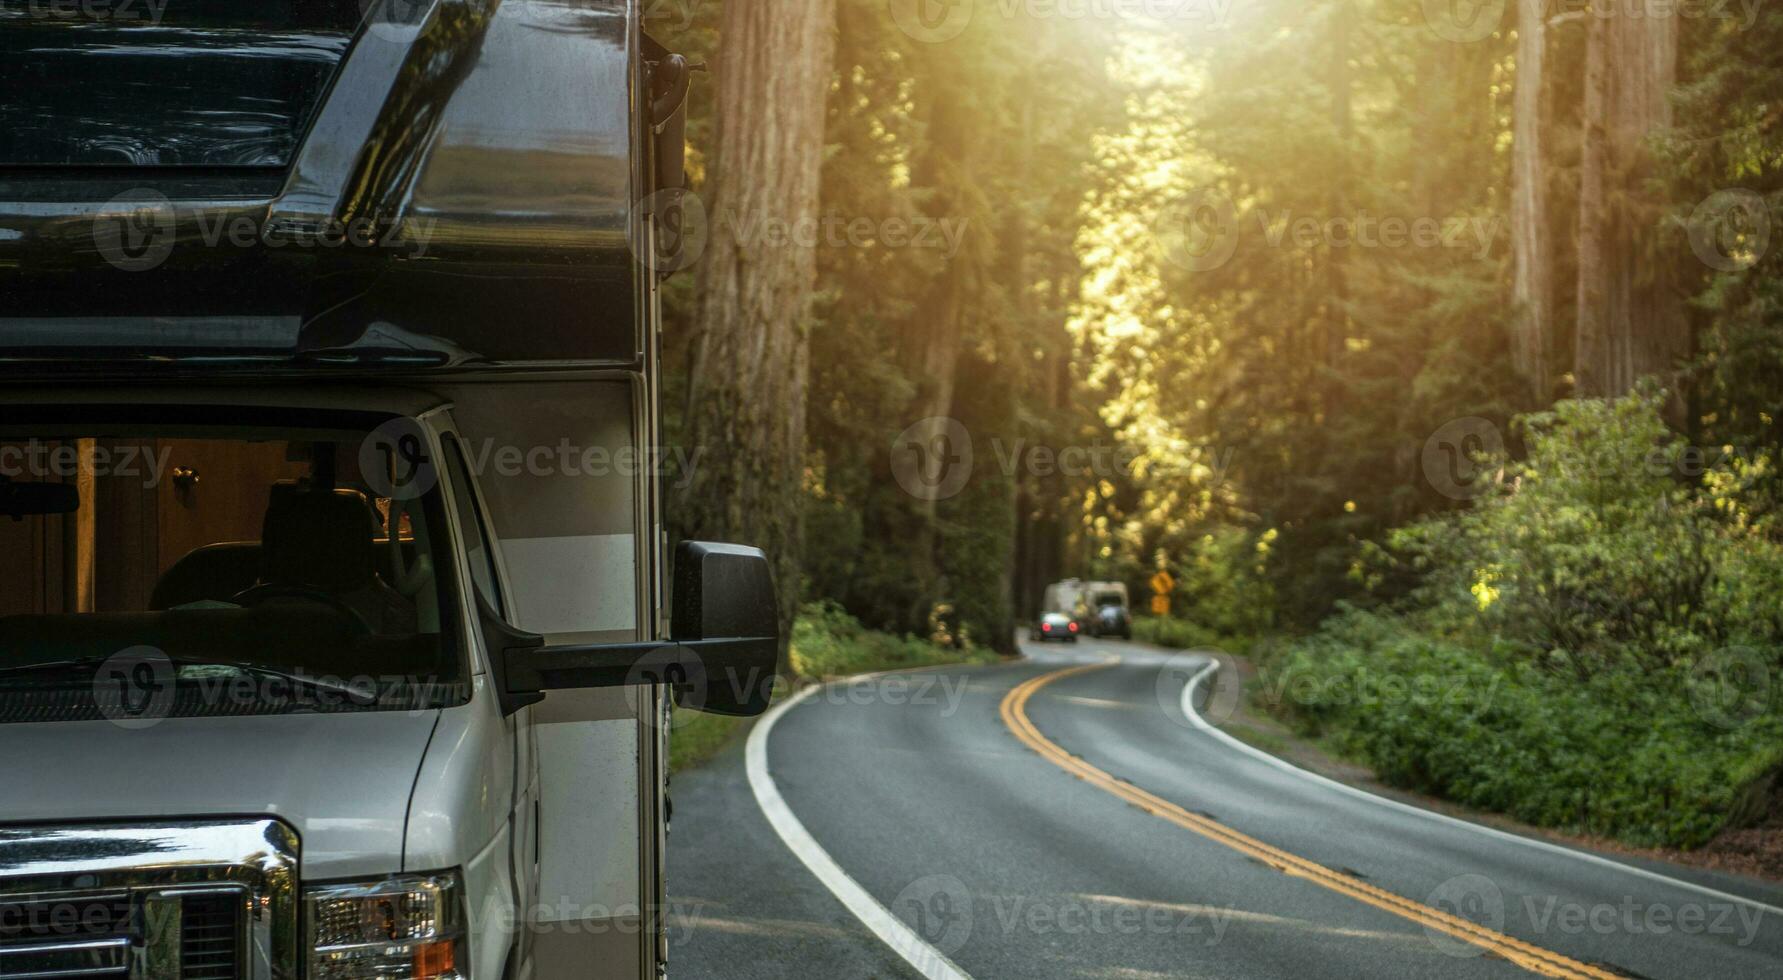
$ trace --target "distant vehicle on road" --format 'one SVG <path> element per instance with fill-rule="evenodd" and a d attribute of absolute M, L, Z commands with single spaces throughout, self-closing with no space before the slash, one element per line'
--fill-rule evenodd
<path fill-rule="evenodd" d="M 1084 581 L 1073 578 L 1048 585 L 1043 595 L 1042 611 L 1048 613 L 1058 612 L 1068 616 L 1078 624 L 1080 630 L 1097 635 L 1119 635 L 1130 638 L 1129 594 L 1125 583 L 1109 581 Z M 1099 626 L 1100 611 L 1111 606 L 1120 609 L 1121 627 L 1108 633 L 1102 632 Z"/>
<path fill-rule="evenodd" d="M 1098 607 L 1089 621 L 1089 632 L 1096 637 L 1115 636 L 1127 641 L 1132 638 L 1132 626 L 1130 614 L 1125 606 L 1111 603 Z"/>
<path fill-rule="evenodd" d="M 1032 636 L 1042 642 L 1051 639 L 1058 639 L 1065 642 L 1076 643 L 1080 629 L 1079 624 L 1070 616 L 1056 612 L 1047 612 L 1042 615 L 1039 626 Z"/>

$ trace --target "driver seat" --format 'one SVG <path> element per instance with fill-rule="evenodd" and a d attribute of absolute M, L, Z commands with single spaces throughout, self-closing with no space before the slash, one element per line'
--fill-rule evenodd
<path fill-rule="evenodd" d="M 274 485 L 262 528 L 259 585 L 286 586 L 324 593 L 349 606 L 377 633 L 408 633 L 416 629 L 413 606 L 378 576 L 374 536 L 379 528 L 364 494 L 352 489 L 317 489 L 286 480 Z"/>

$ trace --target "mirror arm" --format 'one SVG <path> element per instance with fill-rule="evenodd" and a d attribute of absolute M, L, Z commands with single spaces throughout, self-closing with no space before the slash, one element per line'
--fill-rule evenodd
<path fill-rule="evenodd" d="M 778 643 L 773 636 L 701 640 L 552 646 L 530 641 L 496 648 L 502 651 L 498 681 L 504 697 L 538 699 L 551 690 L 615 687 L 652 683 L 673 686 L 679 701 L 711 684 L 729 684 L 740 688 L 772 683 L 773 678 L 748 676 L 745 672 L 757 672 L 763 644 L 772 650 Z"/>
<path fill-rule="evenodd" d="M 479 625 L 486 651 L 490 652 L 490 668 L 499 705 L 504 717 L 510 716 L 522 708 L 543 701 L 545 694 L 539 689 L 528 691 L 514 689 L 509 680 L 509 657 L 510 653 L 541 649 L 544 644 L 544 637 L 514 628 L 489 606 L 488 602 L 479 592 L 476 597 Z"/>

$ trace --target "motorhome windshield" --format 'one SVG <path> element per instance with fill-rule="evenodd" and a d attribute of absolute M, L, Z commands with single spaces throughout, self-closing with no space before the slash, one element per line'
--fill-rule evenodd
<path fill-rule="evenodd" d="M 11 556 L 0 571 L 0 722 L 96 720 L 133 724 L 161 718 L 316 711 L 409 710 L 464 702 L 462 655 L 448 639 L 455 606 L 437 573 L 454 567 L 437 490 L 411 496 L 392 489 L 361 463 L 362 433 L 282 430 L 196 430 L 135 425 L 45 429 L 36 434 L 0 431 L 0 553 Z"/>
<path fill-rule="evenodd" d="M 0 0 L 0 135 L 0 165 L 44 167 L 81 166 L 286 167 L 362 19 L 362 0 L 109 0 L 103 4 L 65 0 Z"/>

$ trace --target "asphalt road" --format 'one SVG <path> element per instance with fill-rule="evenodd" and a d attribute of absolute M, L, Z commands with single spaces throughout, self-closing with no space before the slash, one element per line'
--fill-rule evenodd
<path fill-rule="evenodd" d="M 675 978 L 886 977 L 1421 977 L 1608 976 L 1718 978 L 1783 976 L 1783 886 L 1696 869 L 1625 864 L 1509 837 L 1335 788 L 1194 727 L 1181 709 L 1182 691 L 1207 660 L 1109 640 L 1028 649 L 1027 663 L 890 675 L 820 689 L 753 735 L 780 812 L 751 784 L 743 745 L 674 780 L 675 817 L 669 844 L 670 974 Z M 869 926 L 876 914 L 899 921 L 920 955 Z M 1197 704 L 1211 718 L 1218 712 L 1204 677 Z M 802 858 L 787 841 L 808 835 Z M 790 817 L 803 831 L 777 831 Z"/>

